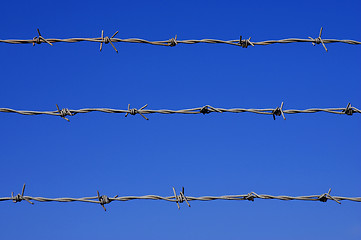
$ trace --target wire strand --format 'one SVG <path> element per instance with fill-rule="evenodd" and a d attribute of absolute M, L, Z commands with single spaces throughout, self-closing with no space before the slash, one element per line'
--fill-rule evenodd
<path fill-rule="evenodd" d="M 283 110 L 283 101 L 280 107 L 272 108 L 260 109 L 232 108 L 216 108 L 209 105 L 201 107 L 190 108 L 177 110 L 161 109 L 157 110 L 145 109 L 148 105 L 146 103 L 141 109 L 131 108 L 129 104 L 127 109 L 96 108 L 86 108 L 75 110 L 70 110 L 66 108 L 60 109 L 57 105 L 57 110 L 53 111 L 43 111 L 21 110 L 16 110 L 8 108 L 0 108 L 0 112 L 7 113 L 15 113 L 23 115 L 46 115 L 59 116 L 69 121 L 65 116 L 73 116 L 80 113 L 100 112 L 105 113 L 125 114 L 126 118 L 128 114 L 133 115 L 139 114 L 147 120 L 149 119 L 143 115 L 150 114 L 207 114 L 215 112 L 220 113 L 251 113 L 269 115 L 273 115 L 275 120 L 275 116 L 281 116 L 286 119 L 284 115 L 289 114 L 312 113 L 318 113 L 322 112 L 327 113 L 343 115 L 353 115 L 353 113 L 361 113 L 361 112 L 358 108 L 354 107 L 349 103 L 346 108 L 312 108 L 300 110 L 298 109 L 291 109 Z"/>
<path fill-rule="evenodd" d="M 46 43 L 52 46 L 54 45 L 51 43 L 68 43 L 91 42 L 100 43 L 100 51 L 102 50 L 103 44 L 108 44 L 109 42 L 118 54 L 118 51 L 113 43 L 128 43 L 147 44 L 161 46 L 168 46 L 173 47 L 179 44 L 197 44 L 201 43 L 212 44 L 224 44 L 236 46 L 239 46 L 243 48 L 247 48 L 249 46 L 263 45 L 297 43 L 311 43 L 314 45 L 318 44 L 322 44 L 325 50 L 328 51 L 325 44 L 336 43 L 341 43 L 355 45 L 360 45 L 361 43 L 360 41 L 344 39 L 321 39 L 322 29 L 322 26 L 319 35 L 317 38 L 308 37 L 308 39 L 296 38 L 290 38 L 277 40 L 253 41 L 255 42 L 250 41 L 251 38 L 246 39 L 242 39 L 241 35 L 239 39 L 233 40 L 203 39 L 195 40 L 197 39 L 181 40 L 177 39 L 177 36 L 168 40 L 154 41 L 147 40 L 138 38 L 129 38 L 125 39 L 119 38 L 114 37 L 118 34 L 118 30 L 110 37 L 104 37 L 104 31 L 101 32 L 101 37 L 89 38 L 67 38 L 63 39 L 55 38 L 43 38 L 38 28 L 38 35 L 32 39 L 6 39 L 0 40 L 0 43 L 17 44 L 33 44 L 33 46 L 36 44 Z"/>
<path fill-rule="evenodd" d="M 97 196 L 76 198 L 66 197 L 53 198 L 41 197 L 24 196 L 25 184 L 23 186 L 22 194 L 14 196 L 12 192 L 11 197 L 4 197 L 0 198 L 0 202 L 3 201 L 12 201 L 15 203 L 25 200 L 32 204 L 35 204 L 30 201 L 45 202 L 81 202 L 94 203 L 101 204 L 104 209 L 105 210 L 104 205 L 109 203 L 113 201 L 118 201 L 120 202 L 136 200 L 159 200 L 171 202 L 176 202 L 179 209 L 179 203 L 186 202 L 190 208 L 189 202 L 194 201 L 203 201 L 226 200 L 234 200 L 239 201 L 243 200 L 254 201 L 254 199 L 264 199 L 271 200 L 269 199 L 289 201 L 291 200 L 314 201 L 328 202 L 326 200 L 332 200 L 340 204 L 340 201 L 345 201 L 361 202 L 361 197 L 353 197 L 331 196 L 331 187 L 327 193 L 315 195 L 298 196 L 294 196 L 280 195 L 276 196 L 265 194 L 258 194 L 254 192 L 249 193 L 245 194 L 233 195 L 211 196 L 202 196 L 198 197 L 186 196 L 184 192 L 184 186 L 178 196 L 174 188 L 173 189 L 174 196 L 165 196 L 165 197 L 157 195 L 131 196 L 120 196 L 116 195 L 115 197 L 111 198 L 105 195 L 100 195 L 98 190 L 97 192 Z"/>

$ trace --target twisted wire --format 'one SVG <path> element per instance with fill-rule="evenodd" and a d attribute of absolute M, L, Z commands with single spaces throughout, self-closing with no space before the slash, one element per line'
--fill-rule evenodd
<path fill-rule="evenodd" d="M 315 195 L 299 196 L 294 196 L 280 195 L 276 196 L 267 194 L 258 194 L 254 192 L 245 194 L 233 195 L 211 196 L 202 196 L 198 197 L 186 196 L 184 192 L 184 186 L 178 196 L 173 186 L 173 196 L 146 195 L 142 196 L 119 196 L 117 195 L 111 198 L 105 195 L 100 195 L 98 190 L 97 192 L 97 196 L 91 197 L 72 198 L 68 197 L 52 198 L 40 197 L 24 196 L 24 191 L 25 185 L 24 183 L 22 193 L 15 196 L 12 193 L 11 197 L 1 197 L 0 201 L 12 201 L 15 203 L 25 200 L 32 204 L 34 204 L 29 200 L 40 202 L 83 202 L 100 204 L 106 212 L 104 205 L 116 201 L 122 202 L 136 200 L 159 200 L 177 203 L 178 209 L 180 208 L 179 203 L 183 203 L 185 201 L 190 208 L 189 202 L 194 201 L 203 201 L 226 200 L 235 200 L 239 201 L 243 200 L 254 201 L 254 199 L 263 199 L 270 200 L 270 199 L 287 201 L 294 200 L 328 202 L 326 201 L 331 200 L 341 204 L 341 201 L 346 201 L 361 202 L 361 197 L 353 197 L 331 196 L 331 187 L 327 193 Z"/>
<path fill-rule="evenodd" d="M 260 45 L 283 44 L 292 43 L 311 43 L 314 45 L 318 44 L 322 44 L 325 50 L 328 51 L 325 44 L 336 43 L 341 43 L 355 45 L 360 45 L 361 43 L 360 41 L 344 39 L 321 39 L 322 29 L 322 26 L 319 35 L 317 38 L 308 37 L 308 39 L 296 38 L 291 38 L 276 40 L 267 40 L 263 41 L 255 42 L 250 41 L 251 38 L 246 39 L 242 39 L 240 35 L 240 39 L 234 40 L 205 39 L 195 40 L 181 40 L 177 39 L 177 35 L 173 38 L 168 39 L 170 40 L 153 41 L 137 38 L 129 38 L 127 39 L 115 38 L 115 35 L 119 32 L 117 31 L 110 37 L 104 37 L 104 31 L 101 32 L 101 37 L 91 38 L 67 38 L 63 39 L 53 38 L 43 38 L 38 28 L 38 36 L 31 39 L 6 39 L 0 40 L 1 43 L 16 44 L 37 44 L 46 43 L 50 45 L 53 43 L 70 43 L 89 42 L 93 42 L 100 43 L 100 52 L 102 49 L 103 43 L 106 44 L 110 43 L 116 52 L 118 53 L 118 50 L 115 48 L 114 43 L 131 43 L 146 44 L 162 46 L 168 46 L 173 47 L 179 44 L 196 44 L 200 43 L 215 44 L 226 44 L 230 45 L 239 46 L 246 49 L 249 45 L 253 46 Z"/>
<path fill-rule="evenodd" d="M 272 108 L 260 109 L 232 108 L 217 108 L 207 105 L 202 107 L 198 107 L 185 109 L 176 110 L 162 109 L 157 110 L 145 109 L 148 105 L 146 103 L 141 109 L 131 108 L 128 104 L 128 109 L 124 109 L 98 108 L 86 108 L 75 110 L 70 110 L 66 108 L 60 109 L 57 105 L 57 110 L 53 111 L 43 111 L 21 110 L 16 110 L 8 108 L 0 108 L 0 112 L 9 113 L 15 113 L 25 115 L 46 115 L 59 116 L 69 121 L 65 116 L 73 116 L 80 113 L 100 112 L 105 113 L 117 113 L 115 114 L 123 113 L 126 117 L 128 114 L 133 115 L 140 114 L 144 119 L 148 120 L 149 119 L 143 115 L 148 114 L 207 114 L 215 112 L 220 113 L 251 113 L 269 115 L 273 115 L 275 120 L 275 116 L 281 116 L 286 119 L 284 115 L 289 114 L 312 113 L 317 113 L 322 112 L 334 114 L 345 115 L 353 115 L 353 113 L 361 113 L 361 110 L 355 107 L 352 107 L 350 103 L 348 104 L 346 108 L 312 108 L 300 110 L 298 109 L 283 109 L 283 101 L 280 107 Z"/>

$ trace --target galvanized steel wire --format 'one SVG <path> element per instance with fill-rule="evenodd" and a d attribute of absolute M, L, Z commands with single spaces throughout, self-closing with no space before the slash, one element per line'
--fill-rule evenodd
<path fill-rule="evenodd" d="M 32 204 L 35 204 L 30 201 L 45 202 L 79 202 L 96 203 L 101 205 L 105 210 L 107 209 L 103 206 L 113 201 L 119 201 L 121 202 L 135 200 L 161 200 L 171 202 L 176 202 L 179 210 L 180 206 L 179 203 L 186 202 L 190 208 L 189 202 L 194 201 L 203 201 L 226 200 L 236 200 L 238 201 L 243 200 L 254 201 L 254 199 L 272 199 L 288 201 L 291 200 L 316 201 L 326 202 L 331 200 L 341 204 L 341 201 L 346 201 L 361 202 L 361 197 L 353 197 L 331 196 L 331 187 L 327 193 L 304 196 L 290 196 L 282 195 L 276 196 L 265 194 L 258 194 L 254 192 L 245 194 L 216 196 L 201 196 L 199 197 L 185 196 L 184 186 L 178 195 L 173 186 L 173 191 L 174 195 L 165 197 L 156 195 L 132 196 L 120 196 L 109 197 L 105 195 L 100 195 L 98 190 L 97 192 L 97 196 L 90 197 L 72 198 L 69 197 L 53 198 L 40 197 L 24 196 L 25 184 L 23 184 L 22 193 L 15 196 L 12 192 L 10 197 L 4 197 L 0 198 L 0 201 L 12 201 L 15 203 L 20 202 L 24 200 Z"/>
<path fill-rule="evenodd" d="M 53 38 L 44 38 L 38 28 L 38 35 L 31 39 L 8 39 L 0 40 L 1 43 L 16 44 L 33 44 L 33 46 L 36 44 L 46 43 L 52 46 L 54 45 L 51 43 L 57 43 L 61 42 L 66 43 L 93 42 L 100 43 L 100 51 L 102 50 L 103 44 L 108 44 L 109 42 L 118 54 L 118 51 L 113 43 L 131 43 L 146 44 L 162 46 L 169 46 L 173 47 L 179 44 L 196 44 L 200 43 L 217 44 L 226 44 L 230 45 L 239 46 L 243 48 L 247 48 L 248 46 L 265 45 L 275 44 L 298 43 L 311 43 L 314 45 L 318 44 L 322 44 L 325 50 L 328 51 L 325 44 L 334 43 L 342 43 L 354 45 L 360 45 L 361 41 L 343 39 L 345 40 L 333 39 L 322 39 L 321 36 L 323 28 L 321 27 L 319 34 L 317 38 L 308 37 L 308 39 L 295 38 L 291 38 L 276 40 L 269 40 L 256 42 L 252 42 L 250 38 L 246 39 L 242 39 L 241 35 L 239 39 L 233 40 L 203 39 L 197 40 L 181 40 L 177 39 L 177 35 L 173 38 L 168 39 L 170 40 L 153 41 L 137 38 L 129 38 L 127 39 L 115 38 L 119 31 L 116 31 L 111 37 L 105 36 L 105 38 L 103 29 L 100 37 L 92 38 L 67 38 L 63 39 Z"/>
<path fill-rule="evenodd" d="M 247 194 L 215 196 L 202 196 L 198 197 L 186 196 L 183 189 L 178 195 L 173 187 L 174 195 L 164 197 L 156 195 L 132 196 L 120 196 L 109 197 L 105 195 L 101 195 L 97 191 L 97 196 L 91 197 L 72 198 L 68 197 L 54 198 L 24 196 L 25 187 L 24 183 L 21 194 L 14 195 L 12 192 L 11 197 L 1 197 L 0 201 L 12 201 L 16 203 L 24 200 L 32 204 L 32 201 L 43 202 L 84 202 L 100 204 L 106 211 L 105 205 L 113 201 L 150 200 L 160 200 L 177 203 L 178 208 L 180 208 L 179 203 L 186 202 L 190 208 L 189 202 L 194 201 L 233 200 L 243 200 L 254 201 L 254 199 L 272 199 L 288 201 L 291 200 L 316 201 L 326 202 L 328 200 L 332 200 L 340 204 L 340 201 L 348 201 L 361 202 L 361 197 L 351 197 L 331 196 L 331 188 L 328 192 L 319 195 L 297 196 L 286 196 L 282 195 L 276 196 L 265 194 L 259 194 L 252 192 Z M 208 114 L 213 112 L 222 113 L 226 112 L 233 113 L 242 113 L 246 112 L 260 114 L 270 115 L 277 116 L 282 116 L 285 120 L 285 114 L 312 113 L 324 112 L 328 113 L 344 115 L 351 115 L 354 113 L 361 113 L 359 109 L 352 107 L 350 103 L 344 108 L 312 108 L 301 110 L 293 109 L 283 110 L 283 101 L 280 107 L 263 109 L 229 108 L 216 108 L 208 105 L 200 107 L 176 110 L 161 109 L 155 110 L 145 109 L 147 104 L 140 109 L 132 108 L 128 104 L 128 109 L 92 108 L 86 108 L 75 110 L 70 110 L 66 108 L 60 109 L 56 104 L 57 110 L 51 111 L 16 110 L 8 108 L 0 108 L 0 112 L 9 113 L 15 113 L 25 115 L 46 115 L 59 116 L 69 121 L 68 116 L 73 116 L 79 113 L 100 112 L 107 113 L 122 113 L 126 116 L 129 114 L 134 115 L 139 114 L 147 120 L 146 114 Z M 1 43 L 16 44 L 37 44 L 46 43 L 53 46 L 53 43 L 63 42 L 64 43 L 95 42 L 100 43 L 100 52 L 104 44 L 110 43 L 116 52 L 118 51 L 113 43 L 138 43 L 173 47 L 179 44 L 195 44 L 199 43 L 220 44 L 225 44 L 239 46 L 245 48 L 249 46 L 292 43 L 312 43 L 313 45 L 322 44 L 325 50 L 327 51 L 325 44 L 334 43 L 342 43 L 356 45 L 360 45 L 361 41 L 349 40 L 327 39 L 321 39 L 322 26 L 318 38 L 309 37 L 308 39 L 292 38 L 277 40 L 271 40 L 256 42 L 252 42 L 251 38 L 245 39 L 240 38 L 236 40 L 222 40 L 212 39 L 190 40 L 179 40 L 176 36 L 168 40 L 156 41 L 149 41 L 144 39 L 134 38 L 122 39 L 114 37 L 118 34 L 118 30 L 110 37 L 104 36 L 104 31 L 101 32 L 101 37 L 93 38 L 68 38 L 64 39 L 52 38 L 44 38 L 38 29 L 38 36 L 28 40 L 14 39 L 0 40 Z"/>
<path fill-rule="evenodd" d="M 176 110 L 162 109 L 156 110 L 144 109 L 148 106 L 147 104 L 140 108 L 141 109 L 131 108 L 128 104 L 128 109 L 124 109 L 96 108 L 86 108 L 75 110 L 70 110 L 67 108 L 60 109 L 56 104 L 57 110 L 53 111 L 43 111 L 21 110 L 16 110 L 8 108 L 0 108 L 0 112 L 9 113 L 15 113 L 25 115 L 46 115 L 59 116 L 69 121 L 69 119 L 65 116 L 73 116 L 80 113 L 100 112 L 107 113 L 121 113 L 125 114 L 125 118 L 129 114 L 133 115 L 140 114 L 144 119 L 149 120 L 145 115 L 158 113 L 159 114 L 208 114 L 213 112 L 222 113 L 228 112 L 229 113 L 246 113 L 244 112 L 259 114 L 269 115 L 273 115 L 274 120 L 276 116 L 281 116 L 285 119 L 285 114 L 314 113 L 322 112 L 343 115 L 353 115 L 353 113 L 361 113 L 361 110 L 355 107 L 352 107 L 350 103 L 344 108 L 312 108 L 301 110 L 293 109 L 283 110 L 283 101 L 280 106 L 275 108 L 257 109 L 235 108 L 217 108 L 207 105 L 202 107 L 198 107 L 185 109 Z"/>

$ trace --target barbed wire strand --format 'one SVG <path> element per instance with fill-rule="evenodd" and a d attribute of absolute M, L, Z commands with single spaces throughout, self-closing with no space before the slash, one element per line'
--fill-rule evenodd
<path fill-rule="evenodd" d="M 140 114 L 144 119 L 149 120 L 144 114 L 156 114 L 154 113 L 163 114 L 208 114 L 213 112 L 222 113 L 244 113 L 246 112 L 251 113 L 268 115 L 272 115 L 275 121 L 276 116 L 282 116 L 285 121 L 285 114 L 314 113 L 322 112 L 343 115 L 352 115 L 355 113 L 361 113 L 359 109 L 355 107 L 352 107 L 350 103 L 347 104 L 346 108 L 313 108 L 301 110 L 293 109 L 283 110 L 283 101 L 280 106 L 281 107 L 262 109 L 256 109 L 234 108 L 227 109 L 225 108 L 217 108 L 207 105 L 200 107 L 185 109 L 176 110 L 162 109 L 156 110 L 144 109 L 149 105 L 147 104 L 139 109 L 134 108 L 130 108 L 130 103 L 127 110 L 118 109 L 102 108 L 86 108 L 75 110 L 70 110 L 67 108 L 60 109 L 56 104 L 57 110 L 53 111 L 38 111 L 20 110 L 16 110 L 8 108 L 0 108 L 0 112 L 9 113 L 15 113 L 25 115 L 46 115 L 59 116 L 68 121 L 70 120 L 65 116 L 73 116 L 80 113 L 100 112 L 107 113 L 125 113 L 126 118 L 128 114 L 133 115 Z"/>
<path fill-rule="evenodd" d="M 341 201 L 346 201 L 361 202 L 361 197 L 353 197 L 331 196 L 331 187 L 327 193 L 317 195 L 299 196 L 288 196 L 282 195 L 276 196 L 265 194 L 258 194 L 254 192 L 251 192 L 247 194 L 234 195 L 212 196 L 202 196 L 198 197 L 186 196 L 184 192 L 184 186 L 181 192 L 177 195 L 174 186 L 173 189 L 174 196 L 170 196 L 164 197 L 156 195 L 132 196 L 122 196 L 120 197 L 117 195 L 112 198 L 105 195 L 100 195 L 98 190 L 97 192 L 97 196 L 91 197 L 71 198 L 67 197 L 57 198 L 35 197 L 29 196 L 24 196 L 25 183 L 23 187 L 22 193 L 14 196 L 12 191 L 11 197 L 4 197 L 0 198 L 0 201 L 7 201 L 11 200 L 15 203 L 20 202 L 23 200 L 27 201 L 32 204 L 35 204 L 29 200 L 40 202 L 79 202 L 96 203 L 101 205 L 106 212 L 105 204 L 108 204 L 113 201 L 119 201 L 121 202 L 135 200 L 161 200 L 171 202 L 176 202 L 178 209 L 180 209 L 180 203 L 186 202 L 189 207 L 191 207 L 189 202 L 194 201 L 203 201 L 226 200 L 244 200 L 253 201 L 258 198 L 259 199 L 271 199 L 288 201 L 291 200 L 316 201 L 327 202 L 328 200 L 332 200 L 340 204 L 341 204 Z"/>
<path fill-rule="evenodd" d="M 110 37 L 104 37 L 104 30 L 101 31 L 101 37 L 93 38 L 68 38 L 64 39 L 52 38 L 44 38 L 40 33 L 39 29 L 37 29 L 38 33 L 38 36 L 36 36 L 32 39 L 8 39 L 0 40 L 1 43 L 16 44 L 32 44 L 34 47 L 36 43 L 37 44 L 46 43 L 52 46 L 54 45 L 51 43 L 57 43 L 61 42 L 66 43 L 91 42 L 95 42 L 100 43 L 100 51 L 102 51 L 103 43 L 106 44 L 110 43 L 116 52 L 118 53 L 118 51 L 114 45 L 114 43 L 131 43 L 146 44 L 162 46 L 168 46 L 173 47 L 179 44 L 196 44 L 200 43 L 217 44 L 226 44 L 230 45 L 239 46 L 243 48 L 247 48 L 248 46 L 265 45 L 277 44 L 296 43 L 311 43 L 315 46 L 317 44 L 322 44 L 325 50 L 328 51 L 325 45 L 331 43 L 342 43 L 356 45 L 360 45 L 361 43 L 360 41 L 350 40 L 326 39 L 322 39 L 321 36 L 324 27 L 321 27 L 319 34 L 317 38 L 308 37 L 308 39 L 295 38 L 291 38 L 276 40 L 270 40 L 255 42 L 251 42 L 251 37 L 247 39 L 242 39 L 242 35 L 238 40 L 225 40 L 211 39 L 189 40 L 181 40 L 177 39 L 177 34 L 175 37 L 168 40 L 156 41 L 151 41 L 143 39 L 135 38 L 131 38 L 125 39 L 115 38 L 119 31 L 117 31 Z"/>

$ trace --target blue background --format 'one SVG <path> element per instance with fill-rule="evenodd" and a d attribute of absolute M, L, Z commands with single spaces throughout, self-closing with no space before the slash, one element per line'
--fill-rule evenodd
<path fill-rule="evenodd" d="M 152 194 L 171 196 L 173 185 L 178 193 L 184 185 L 186 195 L 194 196 L 255 193 L 292 196 L 322 194 L 331 187 L 335 196 L 361 196 L 360 127 L 361 119 L 358 113 L 351 116 L 324 113 L 288 115 L 285 122 L 280 116 L 274 121 L 271 116 L 246 113 L 238 114 L 180 115 L 148 115 L 148 122 L 139 115 L 124 118 L 124 114 L 88 113 L 70 117 L 70 123 L 55 116 L 24 116 L 16 114 L 0 113 L 1 142 L 0 197 L 20 193 L 23 182 L 28 183 L 25 195 L 51 197 L 74 197 L 95 196 L 97 190 L 109 196 L 142 195 Z M 99 43 L 55 43 L 53 47 L 46 45 L 20 45 L 0 44 L 1 66 L 0 106 L 23 110 L 56 110 L 55 104 L 72 109 L 91 107 L 127 108 L 128 103 L 137 109 L 147 103 L 149 109 L 178 109 L 211 105 L 215 107 L 274 108 L 285 102 L 284 109 L 304 109 L 314 107 L 346 107 L 348 102 L 360 108 L 361 47 L 347 44 L 328 44 L 329 53 L 320 45 L 305 43 L 249 47 L 245 49 L 233 46 L 216 44 L 179 45 L 173 48 L 140 44 L 117 43 L 118 55 L 108 43 L 99 53 Z M 179 211 L 175 203 L 146 200 L 110 203 L 105 212 L 100 205 L 87 203 L 15 203 L 0 202 L 0 239 L 97 239 L 101 238 L 152 239 L 277 239 L 361 239 L 361 204 L 345 201 L 340 205 L 332 201 L 326 203 L 318 202 L 265 200 L 256 199 L 255 202 L 235 201 L 191 202 L 191 209 L 183 203 Z M 240 35 L 256 41 L 294 37 L 318 37 L 320 26 L 324 27 L 323 38 L 360 40 L 361 1 L 255 1 L 206 1 L 202 2 L 186 1 L 96 1 L 92 2 L 70 1 L 6 1 L 0 8 L 1 39 L 33 39 L 38 27 L 45 38 L 99 37 L 102 29 L 110 37 L 117 29 L 119 38 L 137 37 L 152 40 L 167 40 L 178 34 L 178 39 L 238 39 Z"/>

